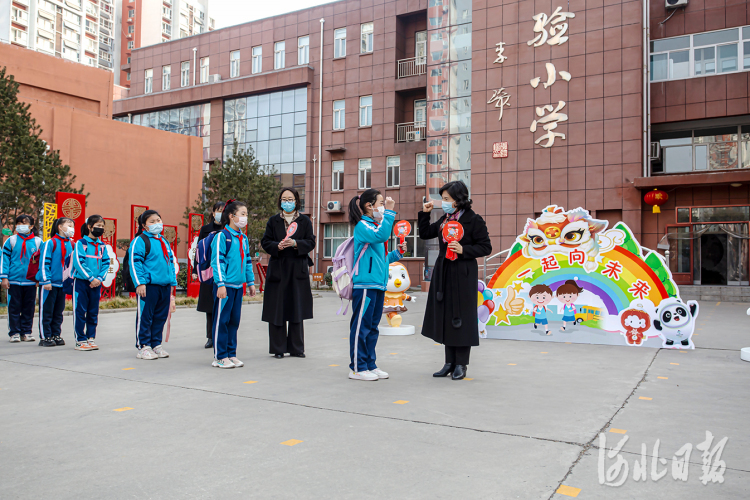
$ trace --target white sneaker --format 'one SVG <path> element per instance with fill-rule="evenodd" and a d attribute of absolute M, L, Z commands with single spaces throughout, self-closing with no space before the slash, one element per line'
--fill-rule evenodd
<path fill-rule="evenodd" d="M 222 368 L 234 368 L 235 364 L 228 358 L 225 358 L 221 360 L 216 360 L 216 359 L 213 361 L 212 366 Z"/>
<path fill-rule="evenodd" d="M 140 359 L 149 360 L 153 360 L 158 359 L 158 357 L 151 348 L 152 347 L 143 347 L 142 349 L 138 350 L 137 358 Z"/>
<path fill-rule="evenodd" d="M 236 357 L 230 357 L 229 359 L 236 367 L 240 367 L 244 366 L 244 363 Z"/>
<path fill-rule="evenodd" d="M 355 380 L 371 381 L 375 381 L 379 379 L 379 376 L 369 371 L 357 372 L 350 371 L 349 378 Z"/>
<path fill-rule="evenodd" d="M 28 334 L 26 335 L 21 335 L 21 341 L 30 342 L 36 341 L 36 339 L 33 334 Z"/>
<path fill-rule="evenodd" d="M 20 335 L 21 334 L 15 334 L 10 337 L 9 342 L 14 343 L 16 343 L 21 342 Z"/>
<path fill-rule="evenodd" d="M 379 379 L 388 379 L 390 375 L 386 372 L 377 368 L 373 370 L 370 370 L 370 373 L 377 375 Z"/>
<path fill-rule="evenodd" d="M 160 358 L 165 358 L 169 357 L 169 353 L 165 351 L 161 345 L 157 346 L 158 347 L 153 348 L 153 353 L 154 353 Z"/>

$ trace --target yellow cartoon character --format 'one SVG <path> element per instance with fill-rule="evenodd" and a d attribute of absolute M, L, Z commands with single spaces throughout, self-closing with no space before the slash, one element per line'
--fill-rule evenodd
<path fill-rule="evenodd" d="M 407 309 L 404 305 L 404 301 L 410 301 L 415 302 L 415 297 L 407 295 L 405 292 L 411 285 L 409 274 L 403 264 L 396 262 L 389 265 L 389 275 L 383 310 L 386 314 L 388 325 L 392 327 L 400 327 L 402 320 L 400 313 L 407 311 Z"/>

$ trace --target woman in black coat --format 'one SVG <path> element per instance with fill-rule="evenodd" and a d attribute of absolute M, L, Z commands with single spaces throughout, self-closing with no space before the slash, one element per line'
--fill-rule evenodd
<path fill-rule="evenodd" d="M 299 193 L 293 188 L 282 188 L 278 201 L 278 206 L 282 213 L 272 216 L 269 220 L 260 244 L 270 256 L 263 296 L 262 321 L 269 323 L 269 352 L 279 359 L 286 353 L 296 357 L 304 358 L 304 337 L 303 320 L 313 318 L 312 296 L 309 278 L 309 267 L 314 264 L 308 254 L 315 248 L 316 240 L 310 218 L 299 213 L 300 201 Z M 293 222 L 297 224 L 296 231 L 285 240 L 288 229 Z"/>
<path fill-rule="evenodd" d="M 453 380 L 463 379 L 466 375 L 471 346 L 479 346 L 478 318 L 476 302 L 478 279 L 478 268 L 476 259 L 489 255 L 491 251 L 491 244 L 486 225 L 482 217 L 472 211 L 467 186 L 461 181 L 452 181 L 440 188 L 444 214 L 436 223 L 430 224 L 430 213 L 434 207 L 433 201 L 426 202 L 418 216 L 419 237 L 426 240 L 438 238 L 440 252 L 435 264 L 430 285 L 422 329 L 423 335 L 445 345 L 445 365 L 441 370 L 433 374 L 436 378 L 451 375 Z M 460 241 L 446 243 L 442 236 L 442 226 L 450 220 L 457 220 L 463 227 L 464 234 Z M 456 260 L 445 259 L 445 254 L 448 247 L 458 255 Z"/>
<path fill-rule="evenodd" d="M 213 338 L 212 331 L 214 303 L 213 282 L 200 283 L 199 297 L 198 300 L 197 311 L 206 313 L 206 333 L 207 341 L 204 348 L 213 348 Z M 213 207 L 212 211 L 213 221 L 201 227 L 199 234 L 198 241 L 203 239 L 213 232 L 222 230 L 224 228 L 220 223 L 223 210 L 225 206 L 225 202 L 216 202 Z M 193 278 L 197 280 L 197 275 L 195 272 Z M 196 264 L 197 262 L 197 254 L 196 256 Z M 198 268 L 194 265 L 194 269 Z"/>

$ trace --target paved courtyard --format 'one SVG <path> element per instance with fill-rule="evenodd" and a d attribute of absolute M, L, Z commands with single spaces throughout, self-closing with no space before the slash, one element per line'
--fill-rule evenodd
<path fill-rule="evenodd" d="M 270 499 L 566 499 L 738 499 L 750 497 L 750 363 L 740 361 L 739 348 L 750 345 L 748 304 L 702 302 L 695 351 L 486 339 L 473 352 L 467 380 L 434 379 L 431 374 L 443 365 L 443 348 L 420 335 L 379 339 L 378 363 L 392 378 L 375 382 L 348 381 L 348 318 L 334 316 L 339 302 L 330 292 L 315 300 L 315 319 L 306 323 L 306 359 L 269 357 L 267 331 L 259 305 L 244 306 L 238 353 L 247 366 L 230 370 L 211 368 L 211 350 L 203 350 L 205 316 L 191 309 L 179 309 L 173 318 L 168 360 L 146 361 L 135 359 L 134 311 L 100 315 L 97 352 L 73 351 L 72 318 L 66 316 L 63 331 L 68 346 L 51 348 L 0 341 L 0 498 L 110 499 L 245 498 Z M 707 456 L 727 436 L 723 452 L 710 458 L 723 482 L 702 484 L 705 431 L 714 435 Z M 686 481 L 673 479 L 674 454 L 687 443 L 692 444 Z M 426 295 L 417 293 L 418 301 L 403 319 L 420 330 Z M 601 432 L 609 450 L 628 437 L 619 453 L 599 450 Z M 627 479 L 618 487 L 599 484 L 621 482 L 627 466 Z M 645 463 L 645 480 L 641 480 L 641 461 Z"/>

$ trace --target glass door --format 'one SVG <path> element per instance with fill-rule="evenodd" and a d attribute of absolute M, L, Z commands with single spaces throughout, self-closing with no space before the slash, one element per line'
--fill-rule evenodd
<path fill-rule="evenodd" d="M 691 237 L 691 226 L 673 226 L 667 226 L 667 233 L 669 245 L 669 265 L 673 278 L 677 284 L 693 284 L 693 240 Z"/>
<path fill-rule="evenodd" d="M 427 32 L 425 31 L 415 32 L 415 56 L 417 65 L 426 65 L 426 54 Z"/>
<path fill-rule="evenodd" d="M 414 119 L 415 127 L 419 126 L 424 127 L 426 122 L 426 99 L 414 100 Z"/>

